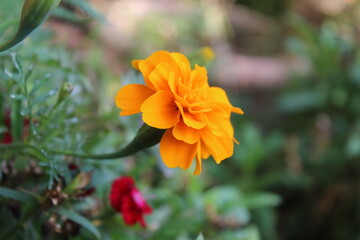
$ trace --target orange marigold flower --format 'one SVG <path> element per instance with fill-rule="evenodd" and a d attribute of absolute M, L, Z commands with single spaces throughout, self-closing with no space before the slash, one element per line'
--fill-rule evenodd
<path fill-rule="evenodd" d="M 234 131 L 230 121 L 231 112 L 243 114 L 242 110 L 231 105 L 224 90 L 217 87 L 209 87 L 206 68 L 197 65 L 192 69 L 187 58 L 180 53 L 171 53 L 164 51 L 157 51 L 144 60 L 136 60 L 132 62 L 133 67 L 142 73 L 146 85 L 138 84 L 129 84 L 120 89 L 115 98 L 116 105 L 121 109 L 120 116 L 129 115 L 141 112 L 143 121 L 149 126 L 160 129 L 167 129 L 160 142 L 160 153 L 165 165 L 171 168 L 178 167 L 185 169 L 189 168 L 194 158 L 196 159 L 196 168 L 194 174 L 198 175 L 201 171 L 201 160 L 207 158 L 211 155 L 217 163 L 233 155 L 234 141 Z"/>

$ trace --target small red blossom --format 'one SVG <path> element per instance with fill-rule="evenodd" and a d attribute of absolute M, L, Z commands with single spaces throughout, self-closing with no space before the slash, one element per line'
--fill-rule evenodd
<path fill-rule="evenodd" d="M 146 227 L 146 223 L 143 217 L 144 214 L 149 214 L 152 212 L 152 208 L 148 205 L 146 201 L 135 185 L 133 178 L 124 176 L 114 180 L 112 184 L 111 191 L 109 196 L 112 207 L 118 212 L 122 214 L 124 221 L 128 226 L 133 225 L 138 221 L 142 227 Z"/>
<path fill-rule="evenodd" d="M 10 111 L 7 110 L 5 113 L 3 125 L 7 128 L 7 132 L 6 130 L 2 135 L 2 137 L 0 133 L 0 143 L 3 144 L 11 144 L 13 141 L 13 137 L 11 134 L 11 124 Z M 24 121 L 23 138 L 26 138 L 28 134 L 29 128 L 29 119 L 25 117 Z"/>
<path fill-rule="evenodd" d="M 69 164 L 68 165 L 68 169 L 71 170 L 79 170 L 79 168 L 77 164 L 71 163 Z"/>
<path fill-rule="evenodd" d="M 4 125 L 7 127 L 8 131 L 7 130 L 4 134 L 3 132 L 3 137 L 1 141 L 2 144 L 8 144 L 12 143 L 12 136 L 10 130 L 10 113 L 8 112 L 6 112 L 4 121 Z"/>

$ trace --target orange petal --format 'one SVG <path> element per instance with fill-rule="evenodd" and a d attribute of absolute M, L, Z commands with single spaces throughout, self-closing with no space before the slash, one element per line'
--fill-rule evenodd
<path fill-rule="evenodd" d="M 226 92 L 222 89 L 218 87 L 210 87 L 210 88 L 205 91 L 207 91 L 207 95 L 208 99 L 212 102 L 226 103 L 227 105 L 231 105 L 228 99 Z"/>
<path fill-rule="evenodd" d="M 173 127 L 179 120 L 180 113 L 177 109 L 175 104 L 173 95 L 167 91 L 158 91 L 150 97 L 145 100 L 140 109 L 143 114 L 142 115 L 143 121 L 150 126 L 161 129 L 165 129 Z"/>
<path fill-rule="evenodd" d="M 209 128 L 205 127 L 207 128 L 202 129 L 201 138 L 204 144 L 207 148 L 209 152 L 213 157 L 216 162 L 219 163 L 226 158 L 232 156 L 233 152 L 234 145 L 233 142 L 233 138 L 227 134 L 225 134 L 221 136 L 217 136 L 212 133 Z"/>
<path fill-rule="evenodd" d="M 176 61 L 177 65 L 179 65 L 188 66 L 190 69 L 190 63 L 186 56 L 181 53 L 176 52 L 172 52 L 171 54 L 170 52 L 171 57 Z"/>
<path fill-rule="evenodd" d="M 201 173 L 202 165 L 202 161 L 201 157 L 202 153 L 201 153 L 202 151 L 201 144 L 200 141 L 197 145 L 196 163 L 196 167 L 194 173 L 194 175 L 199 175 Z"/>
<path fill-rule="evenodd" d="M 189 127 L 182 121 L 181 121 L 177 123 L 173 129 L 173 134 L 176 139 L 183 141 L 189 144 L 193 144 L 197 142 L 200 138 L 200 131 L 196 129 Z"/>
<path fill-rule="evenodd" d="M 150 74 L 149 76 L 149 80 L 156 90 L 156 91 L 163 90 L 170 90 L 169 84 L 169 80 L 172 78 L 176 78 L 175 79 L 179 77 L 177 72 L 175 68 L 171 65 L 165 62 L 161 63 L 160 62 Z"/>
<path fill-rule="evenodd" d="M 222 128 L 230 138 L 231 136 L 233 140 L 236 144 L 240 144 L 239 143 L 234 137 L 234 129 L 232 125 L 230 119 L 229 121 L 225 121 L 222 125 Z"/>
<path fill-rule="evenodd" d="M 190 77 L 191 87 L 194 89 L 205 88 L 209 87 L 208 82 L 207 71 L 205 67 L 200 67 L 202 66 L 195 65 L 195 69 L 191 71 L 191 79 Z"/>
<path fill-rule="evenodd" d="M 115 98 L 115 102 L 117 107 L 121 108 L 121 110 L 120 115 L 124 116 L 125 115 L 129 115 L 134 114 L 140 112 L 140 108 L 144 101 L 153 94 L 154 94 L 154 91 L 153 91 L 146 86 L 141 84 L 130 84 L 121 88 L 118 92 Z"/>
<path fill-rule="evenodd" d="M 212 87 L 207 89 L 207 97 L 209 101 L 210 102 L 214 103 L 220 107 L 222 109 L 229 114 L 230 114 L 233 108 L 234 108 L 229 101 L 229 100 L 226 93 L 223 89 L 216 87 Z"/>
<path fill-rule="evenodd" d="M 228 97 L 227 97 L 226 93 L 223 89 L 216 87 L 209 87 L 211 88 L 207 89 L 207 96 L 210 101 L 218 104 L 221 107 L 225 109 L 223 110 L 234 112 L 239 114 L 243 114 L 244 112 L 239 108 L 233 107 L 229 101 Z"/>
<path fill-rule="evenodd" d="M 233 112 L 240 114 L 244 114 L 243 110 L 242 109 L 237 107 L 233 107 L 232 109 L 232 113 Z"/>
<path fill-rule="evenodd" d="M 215 129 L 220 127 L 223 123 L 225 120 L 226 122 L 228 118 L 229 120 L 230 115 L 228 114 L 222 109 L 214 104 L 212 107 L 212 111 L 206 112 L 204 113 L 207 118 L 208 124 L 210 127 Z"/>
<path fill-rule="evenodd" d="M 184 169 L 188 169 L 191 165 L 196 153 L 197 148 L 197 144 L 188 144 L 182 141 L 175 139 L 172 133 L 172 129 L 168 129 L 164 134 L 160 142 L 160 154 L 164 163 L 168 167 L 172 168 L 176 167 L 180 167 Z"/>
<path fill-rule="evenodd" d="M 182 106 L 179 102 L 175 101 L 175 103 L 177 106 L 181 114 L 183 120 L 185 124 L 189 127 L 195 128 L 196 129 L 200 129 L 204 127 L 205 127 L 206 123 L 201 121 L 200 122 L 198 118 L 195 117 L 197 116 L 188 112 L 185 112 Z"/>
<path fill-rule="evenodd" d="M 153 85 L 149 80 L 149 76 L 159 63 L 165 62 L 170 64 L 171 65 L 176 65 L 175 61 L 174 61 L 169 52 L 165 51 L 157 51 L 144 60 L 142 60 L 138 63 L 138 67 L 139 69 L 142 73 L 144 78 L 144 80 L 147 86 L 152 89 L 155 90 L 154 86 Z"/>
<path fill-rule="evenodd" d="M 136 70 L 140 70 L 139 67 L 139 65 L 140 61 L 143 61 L 141 60 L 133 60 L 132 63 L 132 67 L 136 69 Z"/>
<path fill-rule="evenodd" d="M 209 158 L 210 154 L 209 150 L 207 148 L 204 144 L 202 140 L 201 142 L 201 157 L 202 159 L 206 159 Z"/>
<path fill-rule="evenodd" d="M 171 53 L 171 57 L 173 58 L 177 65 L 180 71 L 180 73 L 182 77 L 182 81 L 186 82 L 190 78 L 190 74 L 191 70 L 190 63 L 187 58 L 183 54 L 175 52 L 173 53 Z"/>
<path fill-rule="evenodd" d="M 222 125 L 221 126 L 221 127 L 226 133 L 229 137 L 233 137 L 234 135 L 234 129 L 232 125 L 230 120 L 226 120 L 228 121 L 224 121 Z"/>

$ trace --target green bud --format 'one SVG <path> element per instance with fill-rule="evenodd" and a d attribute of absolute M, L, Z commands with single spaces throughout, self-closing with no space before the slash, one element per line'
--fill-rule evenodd
<path fill-rule="evenodd" d="M 20 22 L 16 33 L 14 37 L 8 41 L 0 45 L 0 52 L 4 51 L 16 45 L 26 38 L 26 37 L 46 20 L 54 8 L 59 4 L 61 0 L 25 0 L 25 2 L 22 9 Z"/>
<path fill-rule="evenodd" d="M 58 97 L 56 103 L 56 105 L 60 104 L 66 97 L 70 95 L 73 90 L 73 86 L 70 83 L 66 82 L 64 83 L 63 83 L 60 89 Z"/>

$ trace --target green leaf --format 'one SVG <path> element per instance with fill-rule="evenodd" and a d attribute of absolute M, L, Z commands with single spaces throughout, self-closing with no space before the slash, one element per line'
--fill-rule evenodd
<path fill-rule="evenodd" d="M 226 230 L 220 233 L 220 235 L 219 239 L 226 240 L 235 240 L 233 239 L 240 240 L 261 240 L 260 234 L 259 231 L 256 226 L 251 225 L 248 227 L 243 228 L 236 230 Z"/>
<path fill-rule="evenodd" d="M 214 187 L 208 190 L 204 195 L 204 202 L 207 207 L 211 207 L 220 214 L 225 217 L 229 217 L 230 218 L 235 219 L 243 224 L 249 223 L 250 219 L 250 214 L 246 206 L 242 204 L 243 195 L 238 188 L 234 186 L 227 185 L 225 186 L 220 186 Z"/>
<path fill-rule="evenodd" d="M 291 113 L 306 112 L 306 111 L 318 109 L 324 106 L 326 98 L 325 93 L 323 92 L 311 90 L 305 90 L 297 92 L 285 95 L 280 99 L 279 103 L 279 107 L 281 111 L 287 113 Z"/>
<path fill-rule="evenodd" d="M 22 9 L 20 21 L 16 34 L 8 41 L 0 45 L 0 52 L 4 51 L 16 45 L 26 38 L 26 37 L 46 20 L 52 11 L 60 2 L 60 0 L 25 0 L 25 2 Z"/>
<path fill-rule="evenodd" d="M 360 155 L 360 133 L 356 131 L 349 136 L 349 137 L 345 146 L 345 150 L 348 156 L 351 157 L 356 157 Z"/>
<path fill-rule="evenodd" d="M 96 227 L 87 219 L 77 213 L 73 211 L 70 211 L 66 209 L 62 208 L 61 207 L 58 211 L 59 214 L 66 217 L 71 220 L 79 224 L 85 228 L 89 231 L 98 239 L 100 239 L 100 233 Z"/>
<path fill-rule="evenodd" d="M 254 194 L 246 195 L 242 200 L 242 204 L 250 208 L 255 208 L 270 207 L 274 207 L 278 206 L 281 202 L 281 198 L 277 195 L 272 193 L 266 192 L 259 192 Z"/>
<path fill-rule="evenodd" d="M 29 195 L 19 191 L 3 187 L 0 187 L 0 196 L 1 196 L 15 200 L 23 202 L 30 202 L 35 200 L 35 198 Z"/>
<path fill-rule="evenodd" d="M 47 75 L 39 79 L 37 79 L 34 83 L 34 84 L 29 94 L 30 96 L 34 96 L 37 91 L 43 86 L 45 85 L 50 78 L 50 75 Z"/>
<path fill-rule="evenodd" d="M 52 90 L 49 91 L 44 93 L 36 97 L 31 103 L 31 107 L 32 107 L 37 104 L 39 103 L 43 103 L 44 102 L 55 95 L 56 93 L 56 91 Z"/>

